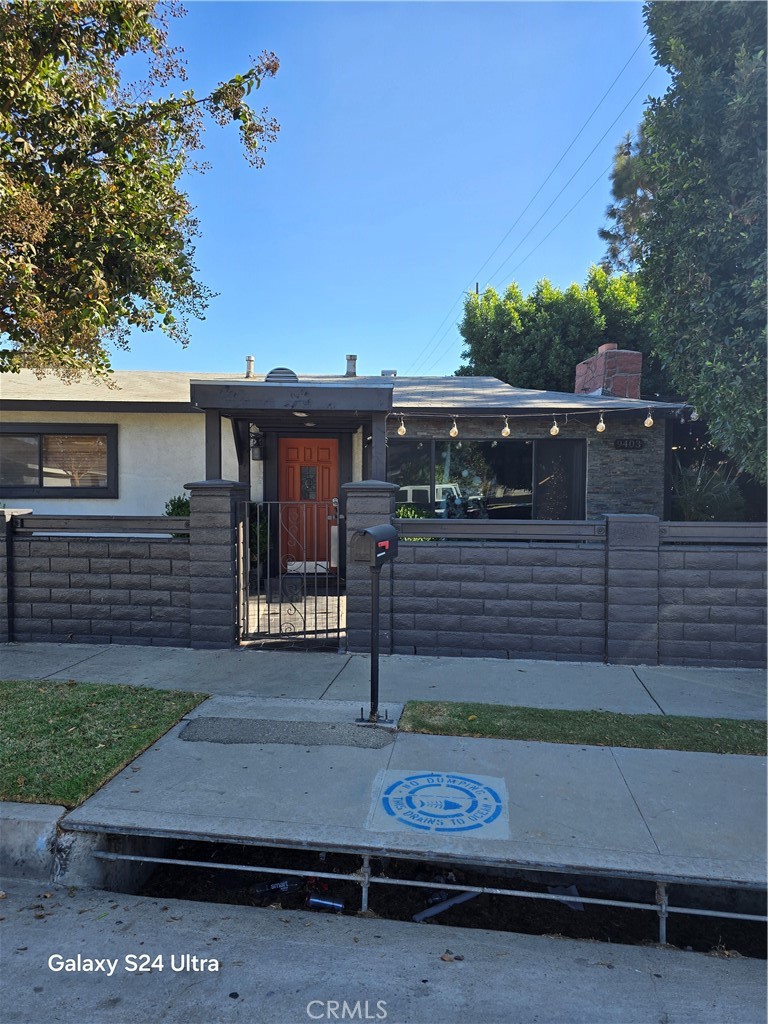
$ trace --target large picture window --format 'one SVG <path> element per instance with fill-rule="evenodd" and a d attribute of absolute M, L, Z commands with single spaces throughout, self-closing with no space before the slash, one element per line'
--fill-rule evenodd
<path fill-rule="evenodd" d="M 482 440 L 431 440 L 389 439 L 387 450 L 387 480 L 399 485 L 398 506 L 413 506 L 417 514 L 442 518 L 483 519 L 583 519 L 585 512 L 585 444 L 582 440 L 506 439 Z"/>
<path fill-rule="evenodd" d="M 3 497 L 97 497 L 112 498 L 118 496 L 117 466 L 117 427 L 113 425 L 75 425 L 1 424 L 0 429 L 0 490 Z"/>

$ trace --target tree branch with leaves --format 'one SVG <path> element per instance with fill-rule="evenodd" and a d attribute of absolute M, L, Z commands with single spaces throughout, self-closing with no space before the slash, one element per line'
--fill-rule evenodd
<path fill-rule="evenodd" d="M 265 147 L 276 138 L 279 126 L 266 110 L 254 110 L 249 96 L 278 71 L 278 58 L 265 51 L 248 68 L 200 98 L 191 90 L 157 96 L 173 82 L 187 79 L 181 52 L 167 43 L 170 20 L 185 13 L 177 4 L 157 4 L 152 0 L 87 0 L 51 3 L 46 0 L 12 0 L 0 5 L 0 174 L 0 372 L 29 368 L 72 377 L 84 372 L 104 376 L 110 371 L 110 346 L 127 347 L 130 330 L 160 328 L 172 339 L 187 344 L 191 317 L 201 317 L 213 293 L 196 279 L 193 239 L 200 233 L 188 198 L 179 185 L 185 172 L 205 169 L 195 162 L 207 116 L 221 126 L 237 122 L 245 157 L 256 169 L 263 165 Z M 122 58 L 143 55 L 148 65 L 146 79 L 125 85 L 120 71 Z"/>
<path fill-rule="evenodd" d="M 644 13 L 656 62 L 667 69 L 672 80 L 664 96 L 650 101 L 641 125 L 638 141 L 613 168 L 614 205 L 607 212 L 614 225 L 600 234 L 608 242 L 607 263 L 622 268 L 626 253 L 637 266 L 639 283 L 649 315 L 653 342 L 675 387 L 706 419 L 712 440 L 744 470 L 766 481 L 766 143 L 766 7 L 765 3 L 703 0 L 695 3 L 646 2 Z"/>

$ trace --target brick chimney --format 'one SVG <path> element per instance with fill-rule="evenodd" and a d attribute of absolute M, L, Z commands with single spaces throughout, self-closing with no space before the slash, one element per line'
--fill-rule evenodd
<path fill-rule="evenodd" d="M 624 398 L 639 399 L 642 368 L 642 353 L 629 350 L 619 350 L 615 343 L 607 343 L 599 346 L 597 354 L 576 365 L 574 394 L 601 394 Z"/>

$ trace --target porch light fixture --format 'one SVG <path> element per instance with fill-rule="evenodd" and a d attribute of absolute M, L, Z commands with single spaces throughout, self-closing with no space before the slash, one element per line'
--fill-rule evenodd
<path fill-rule="evenodd" d="M 504 416 L 504 425 L 501 431 L 501 437 L 507 438 L 510 436 L 511 432 L 508 422 L 508 417 Z"/>
<path fill-rule="evenodd" d="M 406 435 L 407 431 L 402 414 L 400 417 L 400 423 L 397 429 L 397 434 L 402 437 Z"/>
<path fill-rule="evenodd" d="M 452 438 L 458 438 L 459 432 L 455 417 L 453 420 L 453 424 L 449 432 L 449 436 Z"/>
<path fill-rule="evenodd" d="M 601 412 L 599 421 L 596 426 L 596 431 L 600 433 L 604 432 L 606 429 L 606 425 L 603 417 L 603 413 Z"/>
<path fill-rule="evenodd" d="M 649 407 L 648 414 L 644 421 L 644 425 L 646 428 L 650 428 L 654 425 L 654 421 L 652 415 L 652 411 Z"/>
<path fill-rule="evenodd" d="M 558 435 L 560 431 L 559 427 L 557 423 L 556 417 L 553 417 L 553 424 L 549 431 L 550 435 L 554 437 Z"/>

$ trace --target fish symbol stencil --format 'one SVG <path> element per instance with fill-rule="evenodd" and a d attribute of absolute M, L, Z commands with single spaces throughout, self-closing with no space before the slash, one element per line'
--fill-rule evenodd
<path fill-rule="evenodd" d="M 443 811 L 455 811 L 462 810 L 464 805 L 462 803 L 446 798 L 420 798 L 416 797 L 413 802 L 417 805 L 420 810 Z"/>

